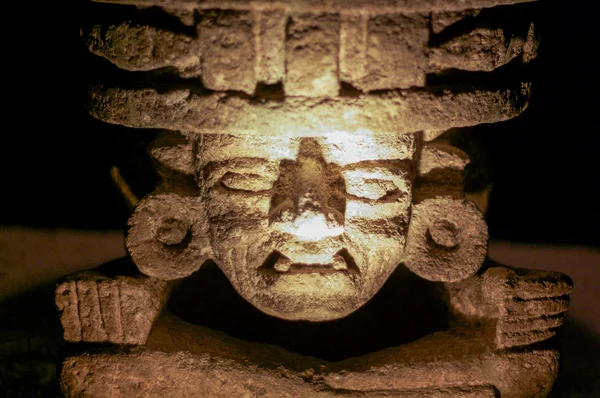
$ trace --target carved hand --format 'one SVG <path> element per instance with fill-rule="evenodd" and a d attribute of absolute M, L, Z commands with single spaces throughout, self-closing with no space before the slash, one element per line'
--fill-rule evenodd
<path fill-rule="evenodd" d="M 572 290 L 572 280 L 567 276 L 558 272 L 548 272 L 524 269 L 512 269 L 504 267 L 492 267 L 485 272 L 482 277 L 483 284 L 482 289 L 487 300 L 496 304 L 499 312 L 496 330 L 496 348 L 506 348 L 526 345 L 545 340 L 555 335 L 558 327 L 562 325 L 564 313 L 567 309 L 569 304 L 569 295 Z"/>

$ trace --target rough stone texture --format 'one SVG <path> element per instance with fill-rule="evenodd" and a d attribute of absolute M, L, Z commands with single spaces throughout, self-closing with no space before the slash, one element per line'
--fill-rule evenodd
<path fill-rule="evenodd" d="M 166 194 L 150 196 L 140 203 L 131 219 L 127 244 L 132 257 L 142 273 L 161 279 L 182 278 L 197 270 L 207 258 L 214 258 L 238 292 L 249 301 L 265 312 L 289 319 L 325 320 L 343 317 L 362 305 L 375 294 L 401 260 L 410 214 L 412 182 L 415 174 L 414 155 L 417 148 L 415 134 L 373 136 L 369 134 L 357 134 L 350 139 L 345 133 L 332 134 L 312 138 L 264 136 L 203 135 L 197 138 L 190 137 L 190 146 L 173 141 L 173 156 L 162 155 L 163 167 L 181 169 L 180 159 L 196 158 L 193 174 L 197 176 L 201 194 L 195 197 Z M 375 235 L 380 241 L 375 245 L 367 240 Z M 327 294 L 316 294 L 326 286 Z M 161 154 L 170 151 L 161 145 Z M 185 155 L 185 147 L 194 152 Z M 298 284 L 304 285 L 302 290 L 295 289 Z"/>
<path fill-rule="evenodd" d="M 283 80 L 285 73 L 285 53 L 286 31 L 286 13 L 284 9 L 254 10 L 254 39 L 256 43 L 256 66 L 257 80 L 266 84 L 275 84 Z"/>
<path fill-rule="evenodd" d="M 479 193 L 478 206 L 485 208 L 489 182 L 469 176 L 467 166 L 481 157 L 469 151 L 467 127 L 508 120 L 526 109 L 530 91 L 526 64 L 535 59 L 538 39 L 532 6 L 494 7 L 517 2 L 492 0 L 394 0 L 372 4 L 362 0 L 251 1 L 123 0 L 107 2 L 140 6 L 128 8 L 131 19 L 105 11 L 81 32 L 91 51 L 113 62 L 111 74 L 89 89 L 88 111 L 100 120 L 135 128 L 162 129 L 149 149 L 160 179 L 155 191 L 140 202 L 130 219 L 126 246 L 137 269 L 148 277 L 119 277 L 90 272 L 73 276 L 60 283 L 56 297 L 67 341 L 146 344 L 142 347 L 74 353 L 63 363 L 61 382 L 65 396 L 173 396 L 448 397 L 545 396 L 558 373 L 558 355 L 552 340 L 568 306 L 572 283 L 566 275 L 507 268 L 486 260 L 488 232 L 481 211 L 468 199 Z M 272 326 L 255 335 L 243 311 L 203 317 L 206 303 L 181 294 L 190 283 L 196 291 L 212 290 L 210 298 L 221 297 L 218 287 L 233 288 L 242 304 L 223 303 L 259 313 L 261 322 Z M 364 334 L 356 324 L 384 335 L 385 345 L 370 346 L 372 351 L 354 352 L 347 342 Z M 173 294 L 170 310 L 147 335 L 163 303 L 168 280 L 184 279 Z M 286 337 L 325 349 L 307 357 L 268 343 L 289 347 Z M 255 343 L 239 340 L 218 331 L 185 323 L 182 318 L 221 329 L 232 322 L 225 317 L 234 317 L 232 335 L 243 334 Z M 213 266 L 225 283 L 215 287 L 198 284 Z M 378 332 L 381 321 L 403 326 Z M 386 297 L 395 308 L 375 307 Z M 330 356 L 339 346 L 350 351 Z M 152 12 L 139 20 L 133 14 Z M 404 296 L 394 300 L 389 290 Z"/>
<path fill-rule="evenodd" d="M 58 283 L 55 298 L 64 332 L 64 340 L 71 342 L 87 342 L 121 344 L 145 344 L 153 323 L 162 308 L 167 292 L 167 287 L 166 283 L 141 276 L 137 277 L 120 276 L 111 277 L 100 271 L 84 271 L 67 277 Z"/>
<path fill-rule="evenodd" d="M 426 142 L 423 146 L 419 160 L 418 173 L 419 175 L 418 184 L 415 188 L 413 202 L 418 203 L 428 198 L 433 198 L 437 196 L 444 197 L 463 198 L 465 193 L 464 178 L 465 168 L 470 162 L 468 155 L 463 151 L 441 140 L 437 140 L 433 142 Z"/>
<path fill-rule="evenodd" d="M 211 133 L 296 136 L 312 136 L 330 132 L 343 131 L 354 133 L 363 131 L 379 133 L 401 133 L 462 127 L 508 120 L 520 114 L 528 104 L 530 84 L 518 82 L 503 89 L 489 89 L 483 88 L 469 92 L 456 92 L 446 91 L 435 93 L 422 90 L 392 91 L 369 95 L 323 99 L 288 98 L 283 101 L 279 100 L 250 101 L 237 95 L 223 94 L 197 95 L 189 90 L 175 90 L 168 93 L 160 93 L 152 89 L 127 89 L 96 86 L 91 88 L 87 109 L 94 116 L 107 122 L 137 128 L 158 128 L 198 134 Z"/>
<path fill-rule="evenodd" d="M 198 269 L 210 255 L 207 233 L 208 227 L 205 222 L 204 204 L 196 198 L 169 194 L 147 196 L 138 205 L 129 222 L 129 232 L 127 242 L 127 246 L 132 258 L 141 272 L 151 277 L 166 280 L 178 279 L 189 275 Z"/>
<path fill-rule="evenodd" d="M 499 302 L 499 318 L 496 331 L 496 347 L 505 348 L 529 345 L 549 338 L 555 335 L 557 330 L 562 324 L 564 313 L 567 309 L 569 304 L 569 295 L 572 290 L 572 281 L 568 276 L 559 273 L 535 271 L 521 269 L 513 270 L 508 268 L 496 267 L 487 271 L 483 276 L 483 291 L 489 300 Z"/>
<path fill-rule="evenodd" d="M 212 396 L 217 397 L 245 396 L 292 397 L 300 396 L 323 397 L 345 396 L 354 397 L 492 397 L 496 396 L 525 397 L 544 395 L 548 393 L 558 369 L 558 355 L 552 348 L 543 346 L 525 351 L 494 351 L 491 327 L 481 326 L 472 329 L 466 334 L 460 330 L 437 333 L 408 344 L 360 357 L 333 363 L 292 353 L 275 346 L 245 342 L 208 329 L 184 323 L 174 317 L 167 316 L 158 321 L 144 350 L 118 354 L 83 354 L 67 358 L 62 367 L 62 388 L 65 396 L 122 397 L 136 395 Z"/>
<path fill-rule="evenodd" d="M 191 37 L 155 27 L 133 24 L 129 20 L 122 23 L 105 26 L 98 24 L 82 27 L 81 34 L 84 42 L 92 53 L 103 57 L 112 62 L 120 68 L 131 71 L 146 71 L 168 67 L 175 67 L 182 77 L 192 77 L 201 75 L 200 50 L 197 42 Z"/>
<path fill-rule="evenodd" d="M 253 94 L 256 85 L 254 44 L 252 23 L 253 24 L 252 14 L 248 11 L 220 10 L 205 10 L 201 15 L 201 21 L 199 25 L 199 35 L 202 51 L 202 81 L 205 87 L 212 90 L 221 91 L 233 90 Z"/>
<path fill-rule="evenodd" d="M 367 45 L 365 65 L 365 76 L 354 85 L 365 91 L 399 88 L 420 87 L 424 86 L 426 81 L 425 71 L 427 62 L 426 49 L 429 36 L 429 19 L 423 15 L 388 14 L 371 17 L 367 23 Z"/>
<path fill-rule="evenodd" d="M 526 37 L 513 36 L 507 38 L 503 29 L 477 28 L 467 34 L 456 37 L 444 43 L 440 47 L 432 49 L 429 61 L 430 65 L 441 70 L 446 69 L 453 68 L 471 71 L 491 71 L 508 63 L 522 53 L 525 43 Z"/>
<path fill-rule="evenodd" d="M 410 12 L 446 11 L 458 11 L 476 8 L 483 8 L 531 2 L 536 0 L 416 0 L 388 0 L 375 3 L 371 0 L 282 0 L 265 2 L 261 1 L 237 0 L 226 0 L 222 1 L 208 0 L 93 0 L 99 3 L 107 3 L 144 6 L 156 6 L 187 9 L 197 7 L 202 9 L 211 8 L 239 8 L 243 9 L 275 4 L 297 11 L 327 11 L 356 10 L 361 11 L 366 9 L 403 11 Z"/>
<path fill-rule="evenodd" d="M 342 13 L 340 25 L 340 50 L 339 57 L 340 79 L 345 82 L 359 82 L 366 73 L 367 30 L 368 15 L 362 14 Z"/>
<path fill-rule="evenodd" d="M 290 96 L 300 96 L 333 97 L 337 96 L 339 90 L 338 69 L 339 39 L 340 22 L 338 14 L 292 14 L 288 23 L 286 42 L 286 77 L 284 82 L 286 94 Z"/>
<path fill-rule="evenodd" d="M 409 269 L 425 279 L 437 281 L 460 281 L 473 274 L 482 266 L 487 250 L 487 226 L 481 214 L 472 203 L 447 198 L 439 198 L 427 199 L 413 207 L 411 223 L 407 239 L 407 253 L 403 261 Z"/>
<path fill-rule="evenodd" d="M 262 95 L 255 92 L 257 85 L 280 85 L 286 96 L 321 97 L 334 97 L 347 94 L 348 88 L 365 92 L 427 86 L 430 79 L 458 70 L 477 72 L 491 72 L 509 63 L 516 65 L 527 64 L 536 57 L 539 39 L 532 20 L 535 15 L 534 9 L 526 5 L 516 7 L 517 13 L 508 12 L 506 7 L 480 9 L 476 7 L 460 11 L 433 11 L 426 6 L 420 11 L 392 3 L 354 8 L 348 4 L 342 7 L 311 2 L 312 6 L 306 9 L 300 4 L 246 2 L 213 4 L 207 3 L 172 4 L 161 11 L 140 10 L 139 14 L 146 17 L 124 16 L 120 21 L 115 6 L 95 5 L 94 12 L 100 14 L 91 22 L 86 22 L 81 30 L 84 40 L 92 52 L 107 59 L 125 71 L 158 71 L 171 66 L 174 75 L 180 78 L 199 78 L 207 90 L 241 92 L 251 95 Z M 140 78 L 147 86 L 154 78 Z M 179 83 L 193 87 L 193 81 Z"/>

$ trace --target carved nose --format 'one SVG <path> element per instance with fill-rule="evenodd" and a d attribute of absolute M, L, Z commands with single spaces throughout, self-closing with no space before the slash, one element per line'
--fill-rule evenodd
<path fill-rule="evenodd" d="M 328 185 L 327 166 L 318 147 L 310 141 L 301 146 L 299 155 L 291 172 L 290 180 L 291 184 L 287 186 L 286 198 L 275 212 L 272 227 L 281 231 L 289 233 L 302 240 L 317 240 L 342 234 L 344 229 L 343 224 L 343 215 L 337 210 L 329 206 L 328 202 L 334 188 Z"/>
<path fill-rule="evenodd" d="M 335 214 L 335 210 L 330 208 L 325 205 L 324 200 L 327 193 L 319 193 L 314 189 L 309 189 L 297 197 L 295 209 L 295 215 L 290 232 L 301 239 L 308 240 L 319 240 L 328 237 L 340 235 L 344 229 L 342 223 L 339 222 L 339 215 Z"/>

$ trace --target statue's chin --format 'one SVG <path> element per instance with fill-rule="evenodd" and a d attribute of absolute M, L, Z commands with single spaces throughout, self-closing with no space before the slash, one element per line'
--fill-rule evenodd
<path fill-rule="evenodd" d="M 279 307 L 275 307 L 268 303 L 265 305 L 253 303 L 258 309 L 269 315 L 282 319 L 292 321 L 298 321 L 321 322 L 337 320 L 345 317 L 357 310 L 362 304 L 349 306 L 345 308 L 340 307 L 334 309 L 330 308 L 306 307 L 298 310 L 288 311 Z"/>
<path fill-rule="evenodd" d="M 315 263 L 296 263 L 276 251 L 272 251 L 260 265 L 245 263 L 243 267 L 231 262 L 224 262 L 222 268 L 237 292 L 251 304 L 264 313 L 284 320 L 299 320 L 315 322 L 336 320 L 347 316 L 357 310 L 373 297 L 385 282 L 395 267 L 390 260 L 383 255 L 368 259 L 360 258 L 358 264 L 350 253 L 345 249 L 340 249 L 331 262 Z M 379 272 L 375 273 L 368 265 L 378 259 Z"/>
<path fill-rule="evenodd" d="M 299 321 L 306 321 L 317 322 L 334 320 L 342 318 L 354 312 L 367 302 L 369 298 L 358 297 L 354 289 L 339 291 L 332 289 L 328 291 L 322 289 L 320 294 L 312 294 L 308 292 L 288 292 L 268 290 L 262 292 L 250 298 L 246 298 L 250 303 L 263 312 L 267 314 L 281 319 Z"/>

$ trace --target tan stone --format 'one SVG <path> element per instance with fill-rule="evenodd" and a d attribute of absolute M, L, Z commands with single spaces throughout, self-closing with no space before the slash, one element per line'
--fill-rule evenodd
<path fill-rule="evenodd" d="M 130 5 L 131 16 L 151 8 L 156 20 L 118 22 L 117 15 L 81 31 L 91 51 L 115 63 L 121 76 L 132 78 L 124 88 L 106 81 L 89 89 L 88 111 L 98 119 L 128 127 L 161 130 L 148 150 L 160 178 L 155 191 L 140 201 L 130 219 L 126 245 L 137 270 L 101 270 L 73 275 L 60 282 L 55 295 L 67 341 L 140 346 L 126 348 L 73 346 L 62 367 L 61 384 L 65 396 L 114 396 L 431 397 L 547 396 L 559 369 L 554 339 L 569 303 L 572 282 L 566 275 L 508 268 L 486 260 L 488 230 L 479 208 L 485 209 L 490 187 L 485 171 L 474 177 L 467 172 L 482 161 L 468 127 L 508 120 L 526 109 L 531 89 L 523 66 L 535 58 L 538 40 L 532 6 L 494 7 L 523 2 L 507 0 L 304 0 L 298 1 L 108 0 L 113 3 Z M 182 280 L 175 289 L 168 312 L 152 326 L 164 303 L 171 280 Z M 189 324 L 183 319 L 211 326 L 259 343 L 239 340 L 219 331 Z M 372 336 L 373 344 L 356 351 L 348 344 Z M 267 343 L 276 343 L 315 357 L 304 356 Z M 196 294 L 180 296 L 187 285 Z"/>
<path fill-rule="evenodd" d="M 432 12 L 431 17 L 431 28 L 433 34 L 438 34 L 442 32 L 447 28 L 464 19 L 476 17 L 481 11 L 480 9 L 466 9 L 468 10 L 456 11 Z"/>
<path fill-rule="evenodd" d="M 288 22 L 286 42 L 286 75 L 284 83 L 286 95 L 291 96 L 320 97 L 336 97 L 339 91 L 338 66 L 340 19 L 338 14 L 291 14 Z"/>
<path fill-rule="evenodd" d="M 298 136 L 313 136 L 331 132 L 345 131 L 351 134 L 362 132 L 385 133 L 401 133 L 471 126 L 508 120 L 520 114 L 528 104 L 530 84 L 519 82 L 503 89 L 482 89 L 469 92 L 455 92 L 447 91 L 436 93 L 418 90 L 393 91 L 355 97 L 340 97 L 328 99 L 290 98 L 279 100 L 250 101 L 237 95 L 224 94 L 196 95 L 187 90 L 174 90 L 168 93 L 159 93 L 152 89 L 137 90 L 96 86 L 91 88 L 87 108 L 92 115 L 107 122 L 137 128 L 154 128 L 176 130 L 189 134 L 221 133 L 232 134 Z"/>
<path fill-rule="evenodd" d="M 285 71 L 285 53 L 286 23 L 287 21 L 285 9 L 254 10 L 254 37 L 256 44 L 256 77 L 258 81 L 267 84 L 275 84 L 280 82 L 284 79 Z"/>
<path fill-rule="evenodd" d="M 91 52 L 107 59 L 120 68 L 131 71 L 146 71 L 169 67 L 173 67 L 184 77 L 201 76 L 200 50 L 194 38 L 181 34 L 149 26 L 135 25 L 127 21 L 122 23 L 105 26 L 99 24 L 83 27 L 81 31 L 82 38 Z"/>
<path fill-rule="evenodd" d="M 557 373 L 558 356 L 555 350 L 541 347 L 526 351 L 492 351 L 493 343 L 487 327 L 480 327 L 465 335 L 459 331 L 438 333 L 402 346 L 334 363 L 292 353 L 275 346 L 245 342 L 208 329 L 184 323 L 173 317 L 165 317 L 160 320 L 154 329 L 144 350 L 120 354 L 84 354 L 67 358 L 62 367 L 62 390 L 65 396 L 122 397 L 134 395 L 159 395 L 228 397 L 258 394 L 269 397 L 335 397 L 342 393 L 350 397 L 491 397 L 498 396 L 525 397 L 545 395 L 549 392 Z"/>
<path fill-rule="evenodd" d="M 486 255 L 488 234 L 486 225 L 480 212 L 470 203 L 453 199 L 437 197 L 433 199 L 428 199 L 414 206 L 409 232 L 407 238 L 407 252 L 403 262 L 411 271 L 428 280 L 441 281 L 459 281 L 474 274 L 482 265 Z"/>
<path fill-rule="evenodd" d="M 485 8 L 530 2 L 535 0 L 416 0 L 388 0 L 375 3 L 371 0 L 282 0 L 265 2 L 261 0 L 252 1 L 246 0 L 93 0 L 99 3 L 106 3 L 145 6 L 157 6 L 173 8 L 191 8 L 196 7 L 202 9 L 224 8 L 245 9 L 253 7 L 270 6 L 274 4 L 280 7 L 290 8 L 294 11 L 321 11 L 362 10 L 366 9 L 375 10 L 387 10 L 413 12 L 446 11 L 458 11 L 476 8 Z"/>
<path fill-rule="evenodd" d="M 467 34 L 452 39 L 444 43 L 439 47 L 432 49 L 429 60 L 429 64 L 435 68 L 440 69 L 448 69 L 453 68 L 471 71 L 491 71 L 510 62 L 522 53 L 526 38 L 517 36 L 506 37 L 504 29 L 477 28 Z M 532 42 L 531 47 L 535 46 Z"/>
<path fill-rule="evenodd" d="M 400 14 L 385 14 L 371 17 L 367 23 L 367 45 L 365 67 L 365 75 L 360 81 L 356 82 L 356 86 L 365 91 L 400 88 L 421 87 L 425 85 L 427 60 L 426 52 L 429 35 L 429 21 L 426 16 L 417 14 L 412 15 Z"/>
<path fill-rule="evenodd" d="M 210 248 L 207 235 L 207 226 L 205 222 L 204 205 L 196 198 L 170 194 L 147 196 L 138 205 L 129 222 L 129 232 L 127 242 L 127 247 L 132 258 L 141 272 L 151 277 L 166 280 L 170 280 L 185 277 L 197 270 L 210 255 Z"/>
<path fill-rule="evenodd" d="M 340 79 L 345 82 L 354 83 L 359 82 L 366 75 L 367 62 L 366 58 L 367 46 L 367 31 L 368 15 L 360 13 L 359 14 L 351 13 L 341 13 L 340 40 L 340 53 L 339 57 Z"/>
<path fill-rule="evenodd" d="M 166 297 L 167 287 L 164 282 L 153 280 L 142 276 L 136 277 L 119 276 L 113 279 L 100 270 L 80 272 L 67 277 L 57 285 L 56 294 L 56 302 L 59 312 L 65 340 L 71 342 L 86 342 L 122 344 L 144 344 L 150 332 L 153 323 L 162 308 Z"/>
<path fill-rule="evenodd" d="M 421 155 L 419 160 L 418 171 L 419 177 L 415 188 L 413 200 L 415 203 L 419 203 L 426 199 L 439 196 L 443 197 L 464 198 L 464 171 L 470 160 L 467 154 L 463 151 L 453 146 L 446 142 L 440 140 L 432 142 L 425 142 L 421 150 Z"/>
<path fill-rule="evenodd" d="M 527 345 L 550 338 L 556 334 L 556 329 L 562 324 L 562 320 L 569 304 L 569 295 L 572 290 L 572 281 L 568 276 L 555 272 L 545 272 L 522 269 L 513 270 L 508 268 L 496 267 L 487 271 L 483 276 L 483 291 L 488 300 L 492 300 L 500 303 L 498 307 L 500 316 L 497 327 L 496 338 L 496 347 L 505 348 Z"/>
<path fill-rule="evenodd" d="M 256 86 L 255 65 L 255 54 L 252 25 L 253 21 L 252 14 L 248 11 L 242 11 L 214 9 L 202 11 L 199 27 L 199 38 L 202 51 L 202 82 L 208 89 L 220 91 L 234 90 L 252 94 Z"/>
<path fill-rule="evenodd" d="M 362 92 L 426 86 L 427 75 L 457 69 L 472 71 L 492 71 L 519 57 L 526 64 L 536 57 L 539 38 L 530 19 L 534 17 L 532 8 L 520 7 L 514 21 L 503 7 L 488 9 L 479 17 L 481 9 L 475 8 L 459 11 L 431 11 L 426 4 L 421 12 L 396 2 L 359 7 L 343 2 L 339 7 L 332 3 L 308 2 L 305 7 L 299 2 L 254 3 L 249 1 L 228 3 L 177 3 L 161 4 L 163 12 L 157 11 L 151 17 L 115 22 L 112 17 L 100 16 L 94 24 L 82 27 L 82 36 L 92 52 L 109 60 L 122 69 L 132 71 L 154 71 L 171 66 L 176 76 L 201 78 L 206 89 L 217 91 L 232 91 L 254 95 L 257 83 L 272 85 L 283 83 L 283 90 L 287 96 L 330 97 L 347 94 L 344 83 Z M 153 82 L 154 77 L 140 79 L 147 84 Z M 181 22 L 180 26 L 173 26 L 173 16 Z M 190 82 L 178 82 L 184 85 L 194 85 Z"/>

